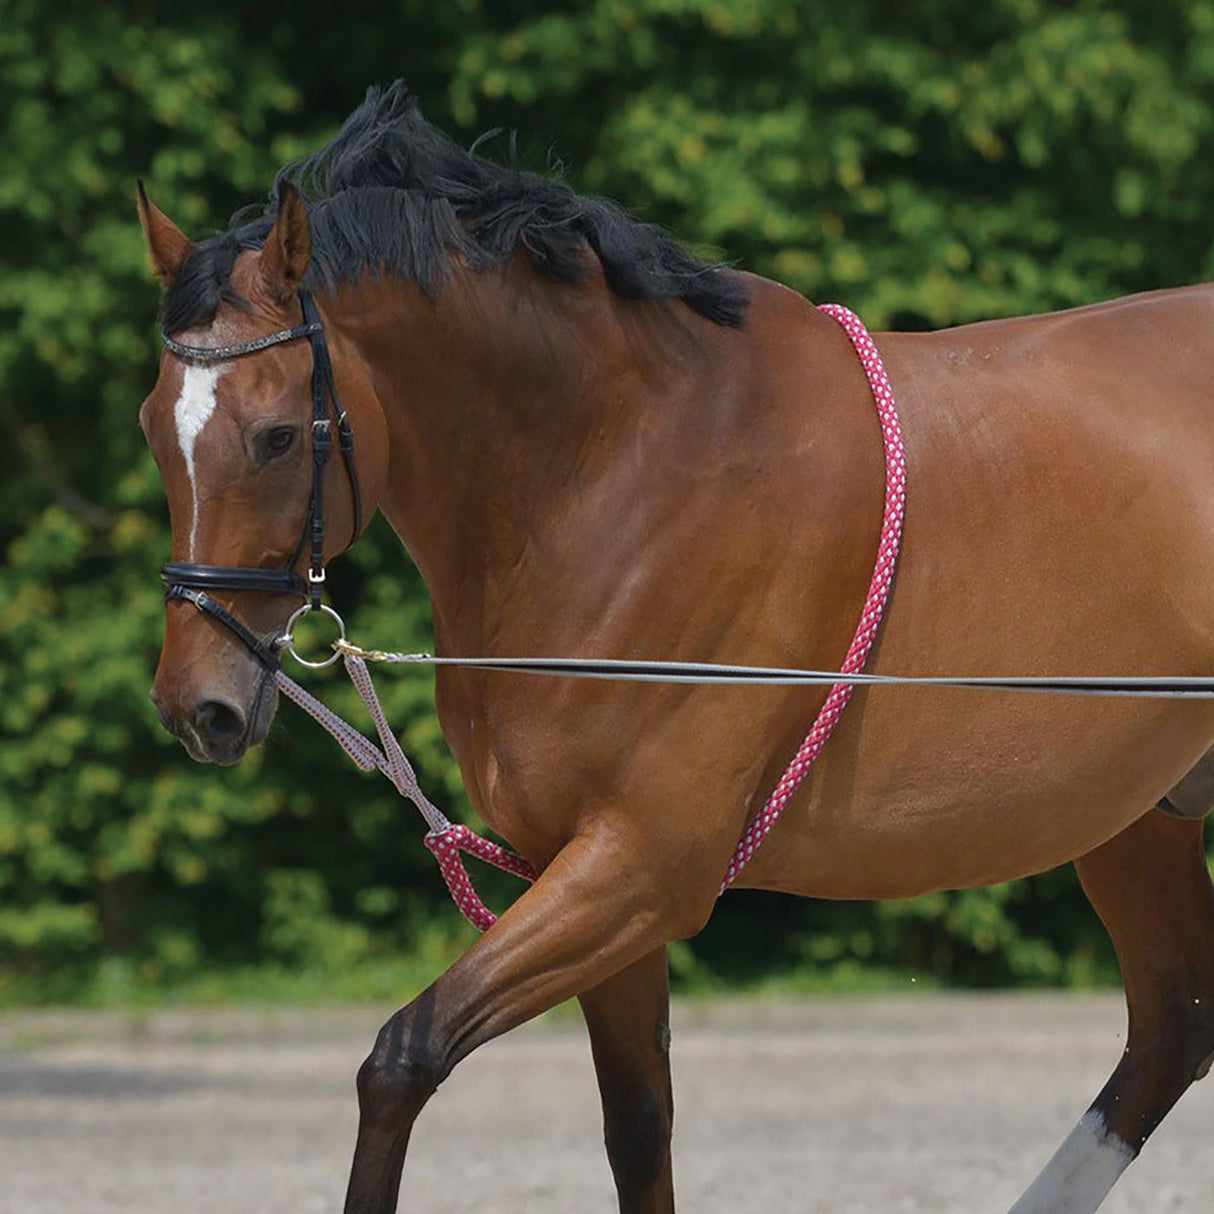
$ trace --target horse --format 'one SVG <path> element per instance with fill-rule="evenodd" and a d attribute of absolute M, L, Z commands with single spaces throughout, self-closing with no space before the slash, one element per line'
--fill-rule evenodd
<path fill-rule="evenodd" d="M 194 759 L 231 764 L 264 739 L 277 707 L 271 646 L 307 577 L 352 544 L 373 510 L 384 513 L 426 581 L 438 653 L 838 665 L 867 586 L 883 506 L 881 440 L 865 378 L 841 326 L 792 289 L 693 257 L 664 232 L 561 183 L 467 153 L 428 122 L 400 84 L 370 91 L 327 147 L 281 171 L 268 205 L 195 244 L 139 190 L 138 208 L 171 342 L 250 355 L 200 362 L 167 349 L 139 419 L 163 477 L 180 568 L 244 569 L 252 581 L 217 588 L 209 601 L 253 638 L 180 596 L 171 599 L 151 698 Z M 571 997 L 581 1000 L 600 1088 L 606 1146 L 622 1212 L 673 1210 L 667 942 L 696 935 L 711 915 L 730 854 L 822 702 L 823 689 L 526 679 L 478 669 L 439 669 L 436 708 L 475 809 L 539 874 L 533 885 L 430 987 L 386 1021 L 357 1076 L 359 1123 L 345 1206 L 347 1214 L 395 1211 L 411 1127 L 444 1078 L 478 1046 Z M 875 337 L 901 408 L 910 481 L 903 551 L 871 667 L 877 672 L 1207 674 L 1213 634 L 1214 508 L 1208 367 L 1214 356 L 1214 289 L 1192 285 L 1056 313 Z M 1214 709 L 1209 702 L 1077 698 L 861 687 L 815 768 L 737 884 L 833 900 L 894 898 L 1018 879 L 1071 861 L 1116 948 L 1129 1008 L 1128 1046 L 1104 1088 L 1013 1210 L 1093 1212 L 1177 1099 L 1214 1060 L 1214 893 L 1202 848 L 1203 819 L 1214 804 Z M 349 463 L 321 460 L 308 353 L 312 326 L 321 325 L 354 445 Z"/>

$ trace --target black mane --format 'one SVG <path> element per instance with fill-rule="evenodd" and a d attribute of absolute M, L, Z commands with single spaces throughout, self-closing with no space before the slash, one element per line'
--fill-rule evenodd
<path fill-rule="evenodd" d="M 385 271 L 401 279 L 414 280 L 434 298 L 450 270 L 453 249 L 477 270 L 527 249 L 541 270 L 560 282 L 576 282 L 588 273 L 587 247 L 596 253 L 611 291 L 628 299 L 677 298 L 716 324 L 740 325 L 749 298 L 741 278 L 728 269 L 696 260 L 658 226 L 637 222 L 610 200 L 580 196 L 561 182 L 494 163 L 461 148 L 426 120 L 401 81 L 383 89 L 373 87 L 327 147 L 281 170 L 277 179 L 297 185 L 309 206 L 313 255 L 304 285 L 326 290 Z M 243 303 L 228 282 L 238 252 L 261 247 L 275 219 L 275 201 L 259 213 L 237 212 L 228 231 L 198 244 L 166 292 L 163 322 L 168 333 L 211 323 L 221 302 Z"/>

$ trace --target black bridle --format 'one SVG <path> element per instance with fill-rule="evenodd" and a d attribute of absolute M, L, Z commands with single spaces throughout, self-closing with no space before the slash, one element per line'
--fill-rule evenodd
<path fill-rule="evenodd" d="M 171 562 L 164 565 L 160 575 L 167 587 L 165 600 L 186 600 L 230 629 L 263 665 L 274 671 L 279 665 L 278 641 L 264 641 L 207 593 L 216 590 L 245 591 L 267 594 L 301 596 L 312 610 L 320 609 L 325 576 L 324 543 L 324 474 L 333 446 L 330 401 L 353 502 L 352 544 L 362 529 L 362 511 L 351 427 L 338 397 L 322 321 L 309 291 L 298 291 L 304 323 L 231 346 L 201 347 L 183 344 L 162 332 L 163 347 L 183 361 L 206 365 L 237 359 L 286 342 L 307 338 L 311 346 L 313 362 L 312 375 L 313 418 L 311 428 L 313 459 L 313 481 L 310 505 L 297 546 L 283 569 L 270 569 Z M 306 579 L 294 570 L 310 544 L 309 568 Z"/>

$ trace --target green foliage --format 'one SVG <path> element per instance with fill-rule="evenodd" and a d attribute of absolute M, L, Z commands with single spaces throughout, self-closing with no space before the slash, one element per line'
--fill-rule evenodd
<path fill-rule="evenodd" d="M 132 204 L 134 177 L 187 229 L 205 229 L 266 190 L 279 163 L 325 139 L 371 81 L 406 76 L 437 121 L 465 141 L 494 124 L 520 128 L 520 159 L 536 167 L 559 160 L 574 185 L 616 197 L 701 245 L 817 297 L 844 299 L 875 325 L 928 326 L 1068 305 L 1211 276 L 1214 142 L 1214 0 L 1175 5 L 1024 0 L 825 3 L 819 0 L 598 0 L 576 5 L 489 0 L 350 2 L 343 9 L 212 4 L 201 10 L 147 0 L 121 8 L 8 0 L 0 31 L 0 425 L 9 444 L 0 495 L 0 993 L 120 995 L 144 984 L 193 982 L 208 967 L 280 966 L 308 975 L 386 971 L 387 958 L 419 949 L 436 964 L 466 935 L 444 898 L 410 812 L 383 783 L 358 776 L 312 725 L 287 709 L 265 749 L 233 770 L 197 769 L 159 729 L 147 699 L 163 615 L 155 574 L 169 543 L 161 488 L 134 421 L 139 400 L 156 375 L 155 306 Z M 941 981 L 1057 983 L 1110 977 L 1111 955 L 1069 872 L 1036 881 L 879 906 L 815 904 L 759 895 L 731 897 L 700 941 L 675 951 L 676 972 L 687 985 L 757 980 L 773 967 L 798 967 L 829 976 L 899 968 Z M 334 571 L 334 592 L 363 635 L 404 647 L 428 645 L 426 593 L 382 523 Z M 426 679 L 383 679 L 386 704 L 432 793 L 458 817 L 470 814 L 434 719 Z M 325 686 L 336 708 L 360 717 L 353 691 Z M 518 885 L 489 877 L 489 900 L 502 903 Z"/>

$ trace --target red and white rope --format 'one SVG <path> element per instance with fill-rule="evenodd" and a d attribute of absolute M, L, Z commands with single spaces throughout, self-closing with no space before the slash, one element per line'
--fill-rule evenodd
<path fill-rule="evenodd" d="M 889 595 L 900 545 L 906 501 L 906 462 L 900 424 L 893 391 L 875 342 L 859 318 L 850 309 L 834 303 L 819 308 L 840 323 L 850 339 L 871 386 L 881 426 L 885 458 L 885 505 L 875 567 L 859 623 L 840 672 L 850 674 L 862 671 L 879 627 Z M 810 730 L 769 798 L 745 831 L 725 872 L 721 893 L 733 883 L 767 837 L 798 787 L 803 782 L 838 722 L 855 689 L 851 684 L 834 684 Z"/>
<path fill-rule="evenodd" d="M 383 771 L 402 795 L 415 802 L 431 829 L 423 841 L 435 858 L 457 907 L 474 926 L 485 931 L 497 920 L 477 895 L 461 859 L 461 851 L 531 882 L 537 875 L 524 858 L 478 835 L 465 825 L 451 823 L 426 797 L 385 716 L 363 657 L 346 649 L 343 662 L 375 725 L 383 751 L 282 672 L 275 675 L 279 689 L 323 725 L 363 771 Z M 885 508 L 875 568 L 859 623 L 840 673 L 856 674 L 862 671 L 879 627 L 888 597 L 898 554 L 905 509 L 906 475 L 904 450 L 893 392 L 875 343 L 858 317 L 841 305 L 822 305 L 820 309 L 838 321 L 850 337 L 871 386 L 881 425 L 885 456 Z M 767 802 L 746 830 L 727 869 L 721 892 L 731 885 L 770 832 L 791 797 L 807 775 L 837 723 L 855 688 L 850 684 L 834 684 L 810 730 Z"/>
<path fill-rule="evenodd" d="M 535 880 L 537 874 L 524 859 L 511 851 L 478 835 L 465 825 L 452 823 L 445 831 L 428 833 L 424 840 L 425 845 L 435 858 L 453 899 L 465 918 L 480 930 L 485 931 L 496 922 L 497 917 L 486 907 L 477 894 L 460 856 L 461 851 L 530 882 Z"/>

